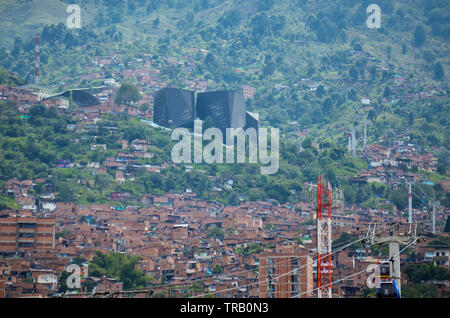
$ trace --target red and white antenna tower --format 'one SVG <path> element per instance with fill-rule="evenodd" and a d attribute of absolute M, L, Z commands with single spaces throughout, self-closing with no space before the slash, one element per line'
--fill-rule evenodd
<path fill-rule="evenodd" d="M 331 241 L 331 211 L 332 203 L 331 186 L 328 184 L 324 184 L 323 176 L 318 178 L 317 185 L 317 252 L 318 250 L 317 259 L 317 282 L 318 298 L 332 298 L 332 276 Z"/>
<path fill-rule="evenodd" d="M 35 67 L 34 82 L 35 84 L 39 84 L 40 63 L 40 36 L 38 33 L 35 37 Z"/>

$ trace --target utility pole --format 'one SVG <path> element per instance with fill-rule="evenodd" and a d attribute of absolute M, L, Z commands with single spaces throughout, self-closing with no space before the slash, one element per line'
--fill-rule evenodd
<path fill-rule="evenodd" d="M 408 182 L 408 187 L 409 185 L 408 192 L 408 223 L 412 224 L 412 191 L 411 186 L 412 188 L 412 183 L 410 182 Z"/>
<path fill-rule="evenodd" d="M 348 152 L 351 153 L 352 151 L 352 144 L 351 133 L 348 133 Z"/>
<path fill-rule="evenodd" d="M 356 157 L 356 131 L 354 126 L 352 129 L 352 153 L 353 157 Z"/>
<path fill-rule="evenodd" d="M 439 201 L 435 201 L 434 203 L 433 201 L 432 218 L 432 234 L 435 235 L 436 233 L 436 207 L 438 207 L 440 206 L 440 202 Z"/>
<path fill-rule="evenodd" d="M 35 36 L 35 67 L 34 80 L 34 84 L 39 84 L 40 68 L 40 36 L 41 35 L 37 34 Z"/>
<path fill-rule="evenodd" d="M 365 151 L 366 145 L 367 129 L 367 115 L 364 120 L 364 129 L 363 144 L 363 151 Z"/>
<path fill-rule="evenodd" d="M 432 218 L 432 234 L 434 235 L 436 233 L 435 228 L 435 214 L 436 202 L 433 202 Z"/>

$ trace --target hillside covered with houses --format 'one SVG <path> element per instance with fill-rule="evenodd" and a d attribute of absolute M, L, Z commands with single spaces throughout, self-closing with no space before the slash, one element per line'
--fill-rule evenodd
<path fill-rule="evenodd" d="M 450 193 L 448 20 L 443 12 L 448 9 L 447 1 L 412 1 L 412 6 L 380 0 L 384 27 L 375 30 L 366 28 L 366 2 L 350 1 L 340 4 L 321 1 L 183 1 L 123 1 L 83 2 L 80 9 L 89 12 L 81 29 L 69 29 L 54 12 L 66 7 L 62 1 L 53 0 L 54 10 L 44 9 L 51 22 L 42 23 L 34 13 L 20 19 L 36 27 L 33 34 L 19 25 L 0 47 L 0 297 L 82 297 L 91 292 L 122 297 L 130 290 L 146 289 L 132 295 L 139 297 L 312 297 L 317 278 L 317 179 L 323 175 L 332 189 L 332 238 L 333 250 L 355 240 L 359 242 L 333 256 L 333 279 L 341 280 L 389 255 L 386 245 L 363 239 L 371 231 L 408 222 L 410 186 L 412 220 L 423 239 L 400 253 L 404 297 L 449 297 Z M 275 175 L 260 175 L 260 163 L 215 164 L 173 163 L 171 129 L 154 123 L 155 95 L 163 88 L 179 88 L 197 93 L 230 90 L 242 95 L 247 111 L 259 113 L 259 127 L 280 128 L 280 168 Z M 337 297 L 374 297 L 375 291 L 366 287 L 366 275 L 358 275 L 332 287 Z M 69 264 L 80 266 L 83 287 L 71 288 L 66 284 Z M 0 13 L 30 8 L 37 4 L 6 1 L 0 7 Z M 11 30 L 11 22 L 4 16 L 4 30 Z M 275 284 L 270 275 L 285 277 Z M 35 65 L 38 50 L 40 67 L 36 74 Z"/>

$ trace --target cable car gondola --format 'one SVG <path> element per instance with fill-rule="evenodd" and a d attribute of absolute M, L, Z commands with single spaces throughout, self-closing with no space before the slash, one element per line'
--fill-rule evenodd
<path fill-rule="evenodd" d="M 376 297 L 379 298 L 400 298 L 400 295 L 395 280 L 393 280 L 389 282 L 388 281 L 382 282 L 380 282 L 377 288 Z"/>
<path fill-rule="evenodd" d="M 379 268 L 378 284 L 376 294 L 376 298 L 400 298 L 400 294 L 397 285 L 395 281 L 391 276 L 391 265 L 389 261 L 385 260 L 386 261 L 377 262 L 377 265 Z"/>

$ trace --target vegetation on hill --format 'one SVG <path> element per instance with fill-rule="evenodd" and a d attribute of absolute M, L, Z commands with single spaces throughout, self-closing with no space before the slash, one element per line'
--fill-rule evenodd
<path fill-rule="evenodd" d="M 443 293 L 439 292 L 436 286 L 433 282 L 440 281 L 448 281 L 450 278 L 450 271 L 448 268 L 440 266 L 435 266 L 432 264 L 409 264 L 404 268 L 403 272 L 408 276 L 409 280 L 408 284 L 402 287 L 402 297 L 409 298 L 438 298 L 443 297 Z"/>
<path fill-rule="evenodd" d="M 104 276 L 117 279 L 123 283 L 123 290 L 142 287 L 147 287 L 148 284 L 153 278 L 144 275 L 141 271 L 135 269 L 136 265 L 139 261 L 139 257 L 120 253 L 105 254 L 101 252 L 97 251 L 93 259 L 89 264 L 89 273 L 90 277 L 100 277 Z"/>
<path fill-rule="evenodd" d="M 171 143 L 168 136 L 133 119 L 106 116 L 97 128 L 83 136 L 66 130 L 66 125 L 76 123 L 70 118 L 59 118 L 55 111 L 34 107 L 30 121 L 5 112 L 2 119 L 2 180 L 15 176 L 21 179 L 47 175 L 52 168 L 52 182 L 58 194 L 57 199 L 88 203 L 105 201 L 112 192 L 128 191 L 134 198 L 146 193 L 180 192 L 190 187 L 203 198 L 236 205 L 241 199 L 257 200 L 271 198 L 281 203 L 298 201 L 302 194 L 302 182 L 314 180 L 322 172 L 332 184 L 343 188 L 346 202 L 375 207 L 377 203 L 373 196 L 389 198 L 400 210 L 406 206 L 400 190 L 393 191 L 376 183 L 360 187 L 348 182 L 347 178 L 368 167 L 365 160 L 351 158 L 346 151 L 348 129 L 355 124 L 361 131 L 361 117 L 368 116 L 367 141 L 390 145 L 398 133 L 408 134 L 413 142 L 426 150 L 433 150 L 440 160 L 438 173 L 426 175 L 433 180 L 445 179 L 449 161 L 449 139 L 447 83 L 449 25 L 444 13 L 449 5 L 447 1 L 439 0 L 407 3 L 381 1 L 382 28 L 369 30 L 366 25 L 368 1 L 259 1 L 177 0 L 162 2 L 150 0 L 108 1 L 99 2 L 81 1 L 82 29 L 68 29 L 64 23 L 66 2 L 52 0 L 54 5 L 47 4 L 40 9 L 48 15 L 45 21 L 32 8 L 38 4 L 33 1 L 25 3 L 5 1 L 1 7 L 10 11 L 31 10 L 22 22 L 38 26 L 41 36 L 41 80 L 59 90 L 66 86 L 96 86 L 97 82 L 79 79 L 93 58 L 119 53 L 119 67 L 138 68 L 140 60 L 150 53 L 153 67 L 160 69 L 160 80 L 171 86 L 186 88 L 185 79 L 207 80 L 212 89 L 241 89 L 239 85 L 248 84 L 257 88 L 255 98 L 247 100 L 247 109 L 260 113 L 261 126 L 279 127 L 282 134 L 280 170 L 275 176 L 255 176 L 258 165 L 195 165 L 191 173 L 180 167 L 164 168 L 161 174 L 141 172 L 134 183 L 114 184 L 112 171 L 85 185 L 78 181 L 93 179 L 84 168 L 90 162 L 104 162 L 105 158 L 118 153 L 118 136 L 131 141 L 136 138 L 152 140 L 156 156 L 145 163 L 160 164 L 169 159 Z M 34 70 L 34 34 L 17 25 L 14 41 L 6 41 L 0 52 L 0 65 L 29 80 Z M 214 185 L 207 176 L 237 179 L 232 189 L 225 189 L 220 193 L 211 191 Z M 119 102 L 130 104 L 140 98 L 125 82 L 117 97 Z M 438 186 L 426 187 L 431 194 L 445 202 L 449 199 Z M 309 127 L 309 137 L 301 141 L 304 151 L 300 152 L 296 132 Z M 124 82 L 116 68 L 110 66 L 103 75 Z M 73 168 L 56 168 L 57 160 L 70 160 L 78 164 Z M 107 144 L 107 151 L 91 151 L 89 147 L 94 143 Z M 432 94 L 431 98 L 405 100 L 404 95 Z M 104 128 L 112 125 L 119 129 L 120 136 Z M 167 63 L 168 57 L 182 61 L 181 65 Z M 362 98 L 370 98 L 370 107 L 364 107 L 361 103 Z M 3 25 L 8 28 L 9 18 L 4 16 Z M 421 206 L 421 202 L 415 199 L 414 206 Z M 97 65 L 91 71 L 102 71 Z M 405 83 L 399 87 L 398 77 Z M 155 91 L 144 87 L 146 93 Z"/>
<path fill-rule="evenodd" d="M 370 167 L 364 157 L 351 157 L 346 148 L 349 128 L 356 127 L 361 136 L 363 118 L 367 118 L 367 142 L 390 146 L 399 135 L 410 136 L 410 142 L 438 158 L 437 172 L 429 172 L 398 166 L 405 172 L 419 173 L 435 185 L 420 185 L 426 196 L 450 207 L 450 196 L 437 181 L 450 179 L 447 173 L 450 166 L 449 84 L 450 1 L 446 0 L 404 1 L 377 0 L 382 16 L 380 29 L 369 29 L 366 24 L 368 0 L 325 1 L 287 0 L 102 0 L 80 0 L 82 29 L 70 29 L 65 25 L 66 9 L 71 0 L 5 0 L 0 3 L 0 85 L 19 86 L 32 81 L 35 65 L 35 33 L 41 36 L 41 83 L 57 91 L 77 87 L 103 86 L 103 78 L 113 78 L 122 84 L 117 93 L 115 102 L 131 107 L 145 94 L 152 94 L 161 86 L 189 88 L 193 81 L 207 82 L 208 90 L 231 89 L 240 91 L 243 84 L 256 87 L 255 97 L 246 100 L 247 110 L 260 113 L 260 125 L 281 128 L 280 169 L 276 175 L 259 175 L 259 164 L 172 165 L 169 160 L 173 143 L 168 132 L 148 126 L 137 118 L 107 113 L 94 125 L 84 124 L 70 113 L 36 104 L 27 115 L 20 114 L 10 102 L 0 100 L 0 189 L 11 178 L 22 180 L 42 178 L 46 181 L 35 185 L 30 194 L 56 193 L 56 201 L 80 204 L 143 205 L 142 197 L 149 194 L 182 193 L 190 188 L 200 198 L 235 206 L 244 200 L 272 200 L 274 204 L 295 204 L 307 195 L 304 182 L 314 182 L 321 173 L 332 185 L 343 190 L 345 203 L 392 211 L 407 208 L 406 188 L 401 184 L 394 190 L 387 185 L 375 182 L 361 185 L 349 180 Z M 152 280 L 136 269 L 137 257 L 119 253 L 106 254 L 98 252 L 89 266 L 90 276 L 109 276 L 124 282 L 124 289 L 144 287 Z M 116 158 L 122 150 L 121 140 L 131 142 L 136 139 L 148 140 L 153 158 L 138 158 L 132 181 L 116 182 L 114 169 L 103 170 L 107 158 Z M 412 284 L 403 287 L 403 297 L 436 297 L 440 294 L 432 281 L 449 279 L 448 269 L 436 266 L 410 264 L 404 270 Z M 144 61 L 150 63 L 150 68 L 159 71 L 154 79 L 158 84 L 135 86 L 132 79 L 124 76 L 123 69 L 134 71 L 144 67 Z M 259 244 L 235 249 L 242 256 L 254 255 L 262 250 Z M 19 207 L 13 198 L 0 194 L 0 209 Z M 206 233 L 209 238 L 222 238 L 234 230 L 213 228 Z M 356 238 L 344 232 L 332 245 L 339 247 Z M 97 59 L 114 56 L 114 65 L 100 66 Z M 448 239 L 440 236 L 429 245 L 448 246 Z M 413 208 L 424 208 L 428 203 L 413 196 Z M 387 254 L 386 247 L 371 246 L 373 255 Z M 144 165 L 161 166 L 161 173 L 149 172 Z M 67 290 L 65 273 L 60 279 L 62 292 Z M 57 166 L 61 161 L 70 162 L 70 167 Z M 92 148 L 97 144 L 106 145 L 106 150 Z M 115 193 L 124 194 L 119 200 L 111 199 Z M 216 264 L 214 274 L 225 270 Z M 366 289 L 362 294 L 369 297 L 374 292 Z M 202 286 L 193 286 L 191 291 L 202 291 Z M 449 217 L 444 230 L 450 232 Z M 91 80 L 90 73 L 98 73 Z"/>
<path fill-rule="evenodd" d="M 11 86 L 11 87 L 23 85 L 26 83 L 16 74 L 9 73 L 7 70 L 1 67 L 0 68 L 0 85 Z"/>

